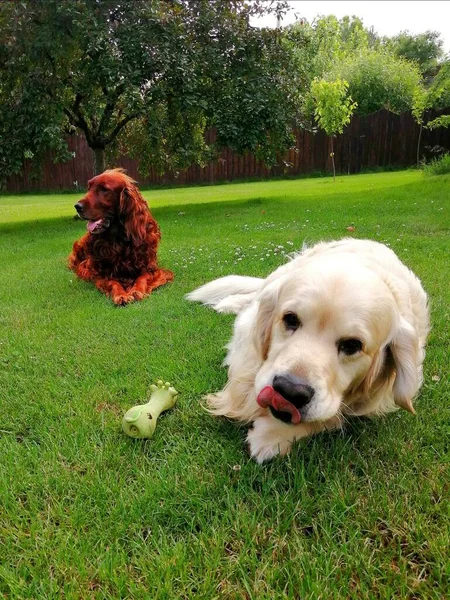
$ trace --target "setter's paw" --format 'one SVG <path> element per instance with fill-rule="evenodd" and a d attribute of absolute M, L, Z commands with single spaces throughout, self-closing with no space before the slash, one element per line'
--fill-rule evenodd
<path fill-rule="evenodd" d="M 128 294 L 136 301 L 140 301 L 141 300 L 146 296 L 145 292 L 138 288 L 133 286 L 133 287 L 128 290 Z"/>
<path fill-rule="evenodd" d="M 118 306 L 124 306 L 134 301 L 134 297 L 131 294 L 124 291 L 119 293 L 115 294 L 112 295 L 112 299 L 115 305 Z"/>

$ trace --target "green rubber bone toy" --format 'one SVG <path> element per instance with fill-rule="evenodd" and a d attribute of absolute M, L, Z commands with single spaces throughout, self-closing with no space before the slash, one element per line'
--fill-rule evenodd
<path fill-rule="evenodd" d="M 135 406 L 129 409 L 123 417 L 122 426 L 123 431 L 129 436 L 135 438 L 151 438 L 155 430 L 158 417 L 163 412 L 173 407 L 177 399 L 178 393 L 175 388 L 171 387 L 170 383 L 159 380 L 156 385 L 150 385 L 151 395 L 150 400 L 145 404 Z"/>

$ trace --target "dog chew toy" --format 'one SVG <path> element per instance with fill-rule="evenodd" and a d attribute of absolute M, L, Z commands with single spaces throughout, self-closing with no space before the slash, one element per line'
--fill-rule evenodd
<path fill-rule="evenodd" d="M 280 394 L 271 386 L 266 386 L 259 392 L 257 399 L 258 404 L 263 408 L 271 408 L 279 412 L 287 413 L 291 416 L 290 421 L 293 424 L 298 424 L 301 420 L 301 414 L 297 408 Z"/>
<path fill-rule="evenodd" d="M 145 404 L 135 406 L 129 409 L 123 417 L 122 426 L 124 433 L 133 438 L 150 438 L 153 436 L 158 418 L 161 413 L 173 407 L 177 399 L 178 393 L 175 388 L 172 387 L 170 383 L 159 380 L 156 385 L 154 384 L 150 385 L 151 395 L 150 400 Z"/>

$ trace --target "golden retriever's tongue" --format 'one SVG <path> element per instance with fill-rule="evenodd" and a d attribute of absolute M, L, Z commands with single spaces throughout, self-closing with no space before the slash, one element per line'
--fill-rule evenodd
<path fill-rule="evenodd" d="M 92 233 L 96 228 L 102 221 L 102 219 L 100 219 L 96 221 L 90 221 L 87 223 L 87 227 L 88 231 Z"/>
<path fill-rule="evenodd" d="M 294 425 L 301 421 L 301 416 L 299 411 L 292 403 L 287 400 L 270 386 L 267 386 L 262 389 L 257 398 L 257 402 L 261 407 L 266 408 L 270 406 L 276 410 L 281 412 L 285 412 L 291 414 L 291 421 Z"/>

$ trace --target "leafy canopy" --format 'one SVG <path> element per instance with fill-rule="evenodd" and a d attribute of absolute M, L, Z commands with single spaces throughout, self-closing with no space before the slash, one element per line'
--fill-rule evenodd
<path fill-rule="evenodd" d="M 430 30 L 419 34 L 413 34 L 407 31 L 403 31 L 397 35 L 390 38 L 383 38 L 384 45 L 398 57 L 402 57 L 416 64 L 424 76 L 428 76 L 432 74 L 444 56 L 443 43 L 439 32 Z"/>
<path fill-rule="evenodd" d="M 311 87 L 312 95 L 316 104 L 315 113 L 316 119 L 320 127 L 330 136 L 343 132 L 343 127 L 350 122 L 350 118 L 357 105 L 347 94 L 348 88 L 348 83 L 344 80 L 338 79 L 334 81 L 314 80 Z"/>
<path fill-rule="evenodd" d="M 413 104 L 414 94 L 421 84 L 420 72 L 416 66 L 405 59 L 397 57 L 383 50 L 368 49 L 353 55 L 348 55 L 325 75 L 326 79 L 344 78 L 348 83 L 349 92 L 358 105 L 358 114 L 365 115 L 384 108 L 396 113 L 410 110 Z"/>
<path fill-rule="evenodd" d="M 8 147 L 0 149 L 0 180 L 20 170 L 25 156 L 34 157 L 35 163 L 50 149 L 57 160 L 67 158 L 66 134 L 78 132 L 83 134 L 96 155 L 98 171 L 104 166 L 105 149 L 110 156 L 124 149 L 139 156 L 142 168 L 175 169 L 206 160 L 211 150 L 205 143 L 204 134 L 207 127 L 217 127 L 217 144 L 227 144 L 242 152 L 250 150 L 272 161 L 291 142 L 290 127 L 297 104 L 298 88 L 290 63 L 288 50 L 281 45 L 279 31 L 254 29 L 249 24 L 250 15 L 277 9 L 274 2 L 234 0 L 136 0 L 23 0 L 0 3 L 0 136 L 9 140 Z"/>
<path fill-rule="evenodd" d="M 441 67 L 438 73 L 431 84 L 428 88 L 422 86 L 416 91 L 413 102 L 412 113 L 417 123 L 423 125 L 426 111 L 431 108 L 438 109 L 445 108 L 450 106 L 450 61 L 446 61 Z M 440 127 L 448 127 L 450 124 L 450 116 L 446 115 L 442 115 L 428 122 L 425 126 L 430 129 L 434 129 Z"/>
<path fill-rule="evenodd" d="M 340 20 L 331 15 L 319 17 L 311 23 L 302 20 L 287 28 L 284 33 L 284 43 L 291 48 L 296 62 L 296 68 L 306 92 L 302 97 L 302 109 L 306 121 L 313 116 L 315 106 L 311 91 L 312 82 L 316 77 L 331 81 L 342 78 L 348 82 L 350 95 L 357 103 L 357 113 L 363 115 L 384 108 L 398 113 L 412 108 L 416 92 L 425 82 L 422 76 L 442 59 L 442 41 L 436 32 L 427 32 L 418 36 L 412 36 L 406 32 L 394 38 L 381 38 L 373 30 L 365 27 L 358 17 L 346 17 Z"/>

